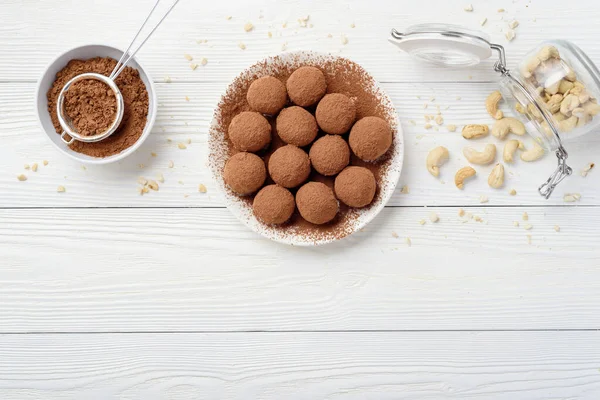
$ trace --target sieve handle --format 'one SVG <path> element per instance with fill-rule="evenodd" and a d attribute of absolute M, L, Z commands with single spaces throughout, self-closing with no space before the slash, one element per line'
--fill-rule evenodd
<path fill-rule="evenodd" d="M 68 145 L 72 144 L 75 140 L 76 139 L 68 135 L 66 131 L 63 131 L 61 135 L 60 136 L 61 140 Z M 66 136 L 67 136 L 71 139 L 70 140 L 66 140 L 65 137 Z"/>
<path fill-rule="evenodd" d="M 161 0 L 157 0 L 155 4 L 141 26 L 136 34 L 131 41 L 128 47 L 123 54 L 115 66 L 109 77 L 109 79 L 113 80 L 117 78 L 120 73 L 121 73 L 128 63 L 142 47 L 164 20 L 172 10 L 179 1 L 180 0 L 175 0 L 173 4 L 169 7 L 163 16 L 147 35 L 136 49 L 129 54 L 131 48 L 144 27 L 154 12 Z"/>

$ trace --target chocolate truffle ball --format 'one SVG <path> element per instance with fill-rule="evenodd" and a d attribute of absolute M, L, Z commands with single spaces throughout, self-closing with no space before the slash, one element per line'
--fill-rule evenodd
<path fill-rule="evenodd" d="M 263 160 L 255 154 L 245 152 L 241 152 L 234 155 L 226 162 L 223 173 L 223 177 L 226 184 L 236 193 L 240 195 L 248 195 L 257 191 L 263 185 L 266 178 L 266 169 Z"/>
<path fill-rule="evenodd" d="M 288 94 L 292 102 L 302 107 L 308 107 L 317 103 L 325 94 L 327 89 L 327 85 L 325 77 L 321 70 L 315 67 L 309 66 L 299 68 L 292 73 L 288 79 L 286 85 Z"/>
<path fill-rule="evenodd" d="M 320 182 L 308 182 L 299 189 L 296 194 L 296 204 L 301 215 L 305 220 L 314 224 L 324 224 L 334 219 L 337 214 L 339 206 L 338 202 L 334 195 L 333 191 L 326 185 Z"/>
<path fill-rule="evenodd" d="M 322 175 L 329 176 L 334 175 L 340 172 L 349 164 L 350 158 L 350 150 L 345 140 L 340 135 L 326 135 L 317 140 L 311 147 L 309 155 L 313 168 Z"/>
<path fill-rule="evenodd" d="M 346 168 L 336 177 L 334 187 L 335 193 L 338 199 L 348 206 L 358 208 L 363 207 L 371 203 L 375 194 L 377 185 L 376 180 L 372 172 L 366 168 L 355 166 L 350 166 Z"/>
<path fill-rule="evenodd" d="M 277 114 L 284 106 L 287 100 L 287 94 L 285 85 L 278 79 L 272 76 L 264 76 L 252 82 L 247 93 L 247 100 L 251 108 L 254 110 L 264 114 L 273 115 Z"/>
<path fill-rule="evenodd" d="M 315 138 L 318 131 L 318 127 L 315 119 L 312 114 L 300 107 L 296 106 L 292 106 L 281 111 L 276 120 L 276 127 L 279 137 L 286 143 L 301 147 L 310 144 Z"/>
<path fill-rule="evenodd" d="M 265 117 L 258 113 L 246 111 L 235 116 L 232 120 L 228 128 L 228 136 L 235 149 L 242 151 L 256 152 L 268 146 L 271 140 L 271 126 Z"/>
<path fill-rule="evenodd" d="M 327 133 L 332 134 L 344 134 L 350 129 L 356 118 L 356 109 L 354 104 L 350 98 L 340 93 L 333 93 L 325 96 L 319 103 L 316 109 L 316 120 L 321 129 Z"/>
<path fill-rule="evenodd" d="M 291 145 L 287 145 L 278 149 L 270 156 L 268 164 L 268 170 L 271 177 L 276 183 L 286 188 L 291 188 L 296 187 L 306 181 L 311 171 L 311 166 L 308 154 L 298 147 Z"/>
<path fill-rule="evenodd" d="M 278 185 L 269 185 L 264 187 L 258 192 L 253 201 L 253 211 L 255 216 L 261 221 L 266 224 L 272 225 L 281 224 L 289 220 L 295 208 L 295 202 L 294 197 L 290 191 Z"/>
<path fill-rule="evenodd" d="M 369 116 L 361 119 L 353 126 L 349 136 L 349 145 L 356 156 L 365 161 L 374 161 L 386 153 L 392 143 L 392 131 L 388 123 L 381 118 Z"/>

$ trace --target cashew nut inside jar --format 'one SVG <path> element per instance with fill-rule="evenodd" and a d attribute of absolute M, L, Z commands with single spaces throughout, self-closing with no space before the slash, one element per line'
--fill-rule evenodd
<path fill-rule="evenodd" d="M 448 67 L 469 67 L 479 63 L 496 53 L 498 58 L 493 67 L 496 72 L 501 74 L 500 88 L 514 115 L 523 122 L 527 131 L 541 147 L 556 154 L 559 164 L 552 174 L 538 189 L 541 195 L 548 198 L 559 183 L 573 172 L 567 164 L 568 143 L 598 129 L 600 124 L 600 107 L 598 100 L 600 93 L 600 71 L 583 51 L 573 43 L 562 40 L 553 40 L 541 43 L 529 52 L 518 64 L 515 69 L 508 69 L 504 48 L 500 45 L 492 43 L 486 33 L 446 24 L 423 24 L 410 27 L 402 32 L 393 29 L 389 41 L 418 60 Z M 500 114 L 494 117 L 499 120 L 504 117 Z"/>

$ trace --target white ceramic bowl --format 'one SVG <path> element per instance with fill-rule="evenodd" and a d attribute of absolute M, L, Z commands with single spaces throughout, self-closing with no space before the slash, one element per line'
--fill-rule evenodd
<path fill-rule="evenodd" d="M 119 153 L 108 157 L 101 158 L 93 157 L 73 151 L 61 140 L 60 135 L 56 133 L 47 109 L 47 93 L 54 81 L 57 73 L 72 59 L 87 59 L 95 57 L 109 57 L 119 60 L 122 55 L 123 51 L 113 47 L 104 45 L 86 45 L 71 49 L 61 54 L 49 64 L 37 85 L 35 104 L 39 122 L 43 131 L 59 151 L 80 162 L 90 164 L 108 164 L 122 159 L 133 153 L 144 141 L 150 133 L 156 118 L 157 101 L 155 88 L 151 78 L 140 63 L 133 59 L 127 64 L 139 71 L 140 77 L 146 86 L 149 98 L 149 108 L 146 125 L 139 139 L 135 144 Z"/>
<path fill-rule="evenodd" d="M 274 241 L 290 245 L 305 246 L 312 246 L 325 244 L 340 239 L 340 236 L 322 236 L 312 237 L 302 233 L 293 233 L 265 225 L 256 219 L 248 202 L 244 201 L 230 190 L 226 185 L 222 176 L 222 171 L 227 158 L 227 145 L 224 132 L 219 123 L 218 117 L 220 104 L 226 98 L 228 93 L 234 92 L 245 79 L 249 77 L 255 78 L 271 74 L 276 74 L 281 63 L 294 69 L 304 65 L 319 65 L 323 62 L 340 60 L 338 56 L 321 53 L 304 51 L 286 53 L 265 59 L 242 71 L 238 76 L 229 86 L 215 112 L 209 133 L 209 163 L 212 170 L 214 180 L 224 196 L 224 201 L 228 209 L 242 222 L 252 230 Z M 357 216 L 351 220 L 350 225 L 342 236 L 346 237 L 360 230 L 378 215 L 392 196 L 400 176 L 403 162 L 404 150 L 403 132 L 391 100 L 378 83 L 359 64 L 352 63 L 366 75 L 373 91 L 385 106 L 387 118 L 394 130 L 394 135 L 388 167 L 385 174 L 379 182 L 379 188 L 380 194 L 371 206 L 356 210 Z"/>

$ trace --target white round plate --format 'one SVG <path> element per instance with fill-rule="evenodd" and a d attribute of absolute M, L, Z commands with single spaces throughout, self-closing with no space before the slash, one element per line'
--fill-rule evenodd
<path fill-rule="evenodd" d="M 274 241 L 291 245 L 305 246 L 320 245 L 340 239 L 360 230 L 379 214 L 392 195 L 401 173 L 404 151 L 402 130 L 390 98 L 376 81 L 363 68 L 349 60 L 337 56 L 313 52 L 303 51 L 286 53 L 265 59 L 246 69 L 229 85 L 216 108 L 209 132 L 209 163 L 215 182 L 223 194 L 226 206 L 238 219 L 254 231 Z M 267 75 L 276 75 L 283 69 L 294 69 L 306 65 L 320 66 L 339 61 L 351 64 L 354 69 L 360 72 L 370 87 L 363 86 L 364 90 L 372 93 L 380 100 L 384 113 L 394 132 L 393 143 L 386 161 L 387 168 L 378 181 L 379 192 L 373 204 L 363 209 L 355 209 L 344 225 L 343 232 L 334 234 L 321 233 L 313 234 L 288 228 L 268 226 L 257 220 L 252 211 L 251 202 L 236 195 L 225 184 L 222 175 L 223 168 L 228 157 L 228 148 L 225 129 L 219 121 L 221 107 L 234 92 L 247 89 L 248 81 Z"/>

